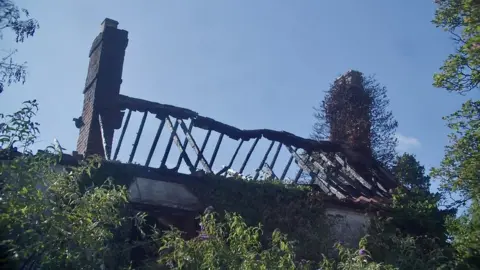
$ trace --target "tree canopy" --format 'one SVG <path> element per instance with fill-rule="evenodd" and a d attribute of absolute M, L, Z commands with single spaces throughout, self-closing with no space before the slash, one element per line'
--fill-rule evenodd
<path fill-rule="evenodd" d="M 438 6 L 433 23 L 437 26 L 450 33 L 456 45 L 455 52 L 449 55 L 438 73 L 434 75 L 434 86 L 444 88 L 449 91 L 463 93 L 470 91 L 477 88 L 480 80 L 480 2 L 476 0 L 434 0 Z"/>
<path fill-rule="evenodd" d="M 480 101 L 473 101 L 471 100 L 463 104 L 460 110 L 445 118 L 452 132 L 450 135 L 451 144 L 445 147 L 445 155 L 439 167 L 432 170 L 432 176 L 439 179 L 444 196 L 448 198 L 449 207 L 455 208 L 467 206 L 466 211 L 457 219 L 450 220 L 449 227 L 449 231 L 452 237 L 452 242 L 458 251 L 460 256 L 468 262 L 480 267 L 480 155 Z"/>
<path fill-rule="evenodd" d="M 470 267 L 480 269 L 480 176 L 480 101 L 471 99 L 462 105 L 459 110 L 444 118 L 451 131 L 449 136 L 450 142 L 445 148 L 445 155 L 440 165 L 432 170 L 432 176 L 440 181 L 441 189 L 451 208 L 460 208 L 464 210 L 460 217 L 450 219 L 448 223 L 448 230 L 459 260 L 467 263 Z M 434 75 L 434 85 L 451 92 L 464 93 L 478 90 L 480 79 L 480 2 L 475 0 L 436 0 L 437 9 L 433 23 L 437 26 L 450 33 L 456 45 L 456 52 L 449 55 L 438 73 Z"/>
<path fill-rule="evenodd" d="M 11 31 L 15 36 L 15 42 L 20 43 L 25 41 L 25 39 L 33 36 L 39 27 L 39 23 L 35 19 L 31 18 L 28 10 L 19 8 L 12 0 L 0 0 L 0 40 L 3 40 L 4 34 L 7 31 Z M 17 63 L 13 58 L 17 50 L 12 49 L 1 52 L 4 54 L 0 56 L 0 94 L 4 89 L 5 87 L 13 83 L 24 83 L 26 79 L 26 63 Z"/>

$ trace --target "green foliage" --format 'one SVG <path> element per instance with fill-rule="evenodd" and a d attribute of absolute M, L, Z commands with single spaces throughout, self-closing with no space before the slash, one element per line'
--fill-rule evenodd
<path fill-rule="evenodd" d="M 261 180 L 257 181 L 231 178 L 208 176 L 194 185 L 187 185 L 192 191 L 205 205 L 213 205 L 221 214 L 225 211 L 237 213 L 243 217 L 248 225 L 262 224 L 267 236 L 277 229 L 288 235 L 290 240 L 295 240 L 298 244 L 295 248 L 296 253 L 301 259 L 316 260 L 322 258 L 322 254 L 332 247 L 333 240 L 328 228 L 333 225 L 324 212 L 323 194 L 319 191 L 314 190 L 310 187 L 305 186 L 287 185 L 279 181 L 267 180 Z"/>
<path fill-rule="evenodd" d="M 449 55 L 438 73 L 434 75 L 434 85 L 448 90 L 462 93 L 467 92 L 478 87 L 480 80 L 480 4 L 475 0 L 435 0 L 438 6 L 433 23 L 438 27 L 440 27 L 451 34 L 457 46 L 455 53 Z"/>
<path fill-rule="evenodd" d="M 455 194 L 461 198 L 454 200 L 451 207 L 460 206 L 470 204 L 468 209 L 459 219 L 451 219 L 449 222 L 449 231 L 452 237 L 452 243 L 461 259 L 480 268 L 480 243 L 479 239 L 480 231 L 480 164 L 480 101 L 470 101 L 465 102 L 460 110 L 445 118 L 448 122 L 448 125 L 452 132 L 450 136 L 451 145 L 446 146 L 445 151 L 445 156 L 440 166 L 432 170 L 432 175 L 440 180 L 441 184 L 441 188 L 444 193 L 450 195 Z"/>
<path fill-rule="evenodd" d="M 402 154 L 404 155 L 398 156 L 392 170 L 395 177 L 403 186 L 407 188 L 412 189 L 416 188 L 421 190 L 428 191 L 430 186 L 430 177 L 425 174 L 425 168 L 416 160 L 415 156 L 407 153 Z"/>
<path fill-rule="evenodd" d="M 445 222 L 447 218 L 455 214 L 456 211 L 447 209 L 441 210 L 438 207 L 439 203 L 441 199 L 441 195 L 437 193 L 431 193 L 427 191 L 417 190 L 407 190 L 403 188 L 397 188 L 393 194 L 393 201 L 391 213 L 392 218 L 391 223 L 401 230 L 405 233 L 416 236 L 428 236 L 432 238 L 437 239 L 441 242 L 446 241 L 446 233 Z"/>
<path fill-rule="evenodd" d="M 437 239 L 426 236 L 410 236 L 400 232 L 399 230 L 391 230 L 391 225 L 380 222 L 373 223 L 375 233 L 368 235 L 362 240 L 361 245 L 370 250 L 373 258 L 377 261 L 392 265 L 401 270 L 419 269 L 456 269 L 451 267 L 453 262 L 450 251 L 441 245 Z"/>
<path fill-rule="evenodd" d="M 22 148 L 23 152 L 27 152 L 29 148 L 35 141 L 39 132 L 39 123 L 32 121 L 38 110 L 38 104 L 36 100 L 23 102 L 24 106 L 21 110 L 9 115 L 0 114 L 0 138 L 0 151 L 11 151 L 13 146 L 18 146 Z"/>
<path fill-rule="evenodd" d="M 451 145 L 445 147 L 445 156 L 440 166 L 431 171 L 433 176 L 441 180 L 441 187 L 445 192 L 450 193 L 454 192 L 460 194 L 462 198 L 455 203 L 464 203 L 470 200 L 480 201 L 480 166 L 480 101 L 474 101 L 470 100 L 463 104 L 460 110 L 445 118 L 452 132 L 449 136 Z"/>
<path fill-rule="evenodd" d="M 122 211 L 127 200 L 125 187 L 114 186 L 109 179 L 103 185 L 90 187 L 84 191 L 80 190 L 79 181 L 92 175 L 98 168 L 100 161 L 97 157 L 86 160 L 81 165 L 65 169 L 58 165 L 59 155 L 50 148 L 45 151 L 33 155 L 27 151 L 11 160 L 4 160 L 0 165 L 0 176 L 2 183 L 0 194 L 0 222 L 2 247 L 7 253 L 10 263 L 16 265 L 15 268 L 70 269 L 97 269 L 101 266 L 113 268 L 129 264 L 125 259 L 125 247 L 123 241 L 119 241 L 115 238 L 127 239 L 122 233 L 127 220 Z M 38 130 L 32 119 L 37 107 L 35 102 L 27 102 L 21 111 L 5 117 L 6 121 L 0 125 L 2 147 L 9 147 L 1 151 L 9 151 L 13 147 L 20 145 L 26 148 L 35 141 Z"/>
<path fill-rule="evenodd" d="M 160 262 L 162 265 L 169 266 L 169 269 L 295 269 L 294 255 L 291 245 L 283 234 L 278 231 L 274 231 L 271 237 L 271 241 L 269 247 L 263 248 L 260 240 L 262 233 L 261 226 L 249 227 L 238 214 L 225 214 L 225 222 L 219 222 L 215 219 L 214 214 L 206 214 L 201 220 L 206 236 L 202 237 L 198 237 L 187 241 L 182 238 L 181 234 L 178 230 L 174 229 L 166 233 L 162 238 L 163 245 L 160 250 L 164 252 L 161 257 Z"/>
<path fill-rule="evenodd" d="M 15 5 L 14 1 L 10 0 L 0 0 L 0 37 L 2 37 L 3 30 L 8 29 L 14 32 L 16 36 L 16 42 L 24 42 L 25 39 L 34 35 L 39 26 L 38 22 L 35 19 L 29 18 L 29 12 L 25 9 L 21 9 Z"/>
<path fill-rule="evenodd" d="M 34 35 L 39 26 L 38 22 L 35 19 L 29 18 L 29 12 L 25 9 L 21 9 L 11 0 L 0 0 L 0 40 L 3 40 L 3 30 L 9 30 L 13 31 L 16 37 L 15 42 L 24 42 L 25 39 Z M 5 86 L 19 82 L 24 83 L 26 78 L 26 63 L 22 63 L 20 64 L 13 61 L 13 56 L 16 52 L 16 50 L 12 50 L 10 51 L 5 51 L 5 55 L 0 56 L 0 93 L 3 92 Z"/>
<path fill-rule="evenodd" d="M 446 234 L 445 221 L 447 217 L 455 214 L 455 210 L 439 210 L 438 207 L 442 198 L 441 193 L 430 193 L 430 177 L 425 174 L 425 169 L 416 159 L 414 155 L 405 153 L 397 158 L 396 162 L 393 168 L 393 172 L 396 178 L 403 185 L 393 191 L 392 204 L 392 217 L 391 221 L 394 226 L 401 229 L 403 233 L 415 236 L 423 236 L 427 235 L 442 242 L 446 242 Z"/>
<path fill-rule="evenodd" d="M 429 192 L 430 179 L 425 173 L 424 167 L 416 160 L 415 156 L 408 154 L 404 154 L 398 157 L 393 167 L 393 173 L 402 185 L 392 193 L 392 203 L 390 209 L 373 218 L 369 230 L 369 234 L 363 242 L 363 246 L 370 250 L 372 254 L 377 260 L 393 265 L 401 269 L 436 269 L 441 266 L 445 267 L 452 260 L 452 253 L 447 241 L 447 232 L 445 226 L 445 220 L 456 212 L 448 210 L 440 210 L 438 206 L 441 199 L 440 194 Z"/>
<path fill-rule="evenodd" d="M 342 244 L 338 243 L 334 245 L 338 251 L 339 255 L 338 260 L 333 260 L 325 258 L 321 261 L 320 265 L 320 269 L 329 270 L 354 270 L 358 269 L 367 270 L 390 270 L 399 269 L 391 265 L 386 265 L 382 263 L 378 263 L 374 262 L 371 255 L 369 251 L 363 248 L 357 250 L 344 247 Z"/>
<path fill-rule="evenodd" d="M 114 263 L 113 258 L 109 258 L 115 250 L 112 241 L 114 236 L 112 230 L 118 228 L 122 225 L 122 218 L 120 214 L 121 207 L 126 201 L 126 193 L 124 189 L 115 186 L 108 182 L 101 186 L 92 188 L 83 193 L 79 189 L 78 180 L 91 169 L 95 169 L 93 162 L 72 168 L 68 171 L 59 171 L 54 158 L 47 154 L 36 154 L 38 155 L 18 158 L 0 167 L 0 175 L 6 179 L 2 189 L 2 198 L 0 220 L 0 227 L 4 229 L 3 238 L 10 249 L 11 256 L 24 263 L 33 263 L 47 269 L 56 267 L 63 268 L 79 268 L 80 266 L 93 269 L 103 264 Z"/>
<path fill-rule="evenodd" d="M 448 222 L 448 229 L 453 238 L 452 241 L 460 260 L 463 261 L 473 269 L 480 269 L 480 207 L 477 203 L 473 203 L 467 210 L 466 212 L 458 218 L 451 218 Z"/>
<path fill-rule="evenodd" d="M 442 192 L 449 197 L 452 202 L 449 206 L 453 208 L 466 206 L 467 210 L 458 218 L 451 218 L 447 224 L 452 239 L 452 243 L 457 253 L 459 262 L 468 264 L 470 268 L 480 269 L 480 206 L 480 101 L 470 100 L 463 104 L 461 109 L 449 116 L 444 118 L 452 132 L 450 136 L 450 144 L 445 149 L 445 156 L 439 167 L 432 170 L 432 176 L 440 180 Z M 457 45 L 456 53 L 449 55 L 440 72 L 434 76 L 434 86 L 445 88 L 449 91 L 464 93 L 478 88 L 480 80 L 480 3 L 475 0 L 437 0 L 438 8 L 433 22 L 438 26 L 451 33 Z"/>
<path fill-rule="evenodd" d="M 361 241 L 360 245 L 370 251 L 373 257 L 377 261 L 396 266 L 399 269 L 437 269 L 450 263 L 452 259 L 452 251 L 444 241 L 432 235 L 433 233 L 422 235 L 414 235 L 420 231 L 425 231 L 425 229 L 415 230 L 413 226 L 422 226 L 426 227 L 423 221 L 405 218 L 404 214 L 393 213 L 393 215 L 384 217 L 380 216 L 372 219 L 371 226 L 369 229 L 369 234 Z M 411 227 L 406 226 L 407 222 L 412 222 Z"/>
<path fill-rule="evenodd" d="M 169 269 L 243 269 L 247 270 L 266 269 L 313 269 L 336 270 L 351 270 L 355 269 L 380 270 L 397 269 L 393 267 L 373 262 L 369 253 L 366 249 L 355 250 L 347 248 L 339 244 L 335 245 L 339 254 L 338 259 L 328 259 L 324 257 L 315 262 L 311 261 L 299 260 L 295 255 L 293 244 L 287 237 L 278 230 L 274 230 L 266 243 L 262 243 L 263 226 L 248 226 L 240 215 L 236 214 L 226 213 L 223 221 L 219 220 L 215 213 L 210 213 L 201 217 L 202 233 L 194 239 L 184 240 L 180 231 L 174 229 L 168 232 L 161 238 L 162 243 L 161 252 L 160 265 Z"/>

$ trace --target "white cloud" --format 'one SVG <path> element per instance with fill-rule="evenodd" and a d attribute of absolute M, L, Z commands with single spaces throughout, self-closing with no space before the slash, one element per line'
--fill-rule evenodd
<path fill-rule="evenodd" d="M 406 136 L 399 133 L 398 133 L 395 135 L 398 140 L 398 142 L 397 151 L 401 153 L 410 151 L 417 148 L 421 147 L 421 143 L 420 142 L 417 138 L 413 137 Z"/>

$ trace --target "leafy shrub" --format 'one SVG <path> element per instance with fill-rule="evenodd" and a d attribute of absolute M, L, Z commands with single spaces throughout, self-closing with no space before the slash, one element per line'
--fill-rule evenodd
<path fill-rule="evenodd" d="M 199 237 L 189 240 L 184 240 L 180 231 L 174 229 L 166 233 L 161 240 L 163 244 L 160 250 L 163 252 L 160 263 L 174 269 L 295 269 L 294 256 L 291 245 L 283 234 L 276 230 L 272 235 L 269 247 L 264 249 L 260 241 L 262 234 L 261 226 L 250 227 L 246 225 L 242 217 L 236 214 L 225 214 L 225 222 L 216 221 L 214 214 L 210 213 L 203 216 L 201 219 L 203 229 Z"/>
<path fill-rule="evenodd" d="M 8 159 L 0 162 L 0 179 L 2 180 L 0 190 L 0 210 L 1 246 L 8 257 L 11 268 L 74 269 L 96 269 L 100 267 L 115 268 L 128 264 L 124 242 L 116 239 L 126 239 L 122 229 L 128 219 L 122 212 L 127 201 L 126 188 L 112 184 L 110 180 L 99 186 L 94 186 L 81 190 L 79 183 L 83 178 L 88 177 L 99 167 L 100 162 L 99 158 L 91 158 L 74 167 L 66 168 L 57 165 L 61 157 L 61 149 L 57 147 L 50 147 L 33 155 L 29 147 L 35 142 L 38 132 L 38 124 L 31 121 L 38 109 L 36 101 L 25 102 L 25 107 L 11 115 L 0 115 L 3 121 L 0 125 L 0 154 Z M 18 145 L 23 150 L 20 155 L 11 155 Z"/>
<path fill-rule="evenodd" d="M 263 231 L 261 225 L 255 226 L 248 226 L 239 214 L 226 213 L 224 220 L 220 220 L 216 214 L 209 213 L 201 217 L 202 229 L 198 237 L 186 241 L 179 230 L 173 229 L 165 234 L 161 239 L 162 245 L 160 249 L 161 257 L 158 264 L 168 269 L 243 269 L 247 270 L 260 269 L 322 269 L 326 270 L 369 269 L 381 270 L 396 269 L 394 267 L 373 262 L 369 253 L 366 249 L 355 250 L 347 248 L 339 243 L 335 244 L 339 255 L 338 260 L 324 258 L 318 262 L 299 260 L 295 255 L 293 243 L 289 241 L 286 235 L 277 230 L 272 233 L 270 242 L 266 245 L 261 243 Z"/>
<path fill-rule="evenodd" d="M 322 258 L 322 253 L 328 253 L 336 239 L 330 239 L 332 235 L 329 229 L 333 224 L 325 213 L 324 202 L 325 194 L 308 186 L 289 185 L 282 182 L 268 179 L 260 180 L 253 180 L 234 178 L 228 178 L 216 176 L 206 176 L 196 185 L 187 185 L 200 200 L 207 205 L 214 205 L 218 213 L 229 212 L 241 215 L 248 226 L 254 226 L 260 222 L 265 233 L 262 237 L 262 241 L 270 241 L 269 237 L 277 229 L 288 235 L 289 241 L 295 241 L 294 251 L 299 258 L 309 260 L 318 260 Z"/>

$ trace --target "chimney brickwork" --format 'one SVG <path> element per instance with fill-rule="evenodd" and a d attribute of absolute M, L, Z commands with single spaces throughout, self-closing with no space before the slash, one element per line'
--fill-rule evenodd
<path fill-rule="evenodd" d="M 85 156 L 95 154 L 101 155 L 102 157 L 109 156 L 110 154 L 114 130 L 120 128 L 122 119 L 122 114 L 118 108 L 116 102 L 120 92 L 125 51 L 128 44 L 128 31 L 117 29 L 118 22 L 107 18 L 102 24 L 100 33 L 93 42 L 89 55 L 90 59 L 84 92 L 84 102 L 82 114 L 82 124 L 77 144 L 77 152 Z"/>
<path fill-rule="evenodd" d="M 327 110 L 328 120 L 330 124 L 330 140 L 344 143 L 354 150 L 361 153 L 366 157 L 372 157 L 370 134 L 371 130 L 370 112 L 371 106 L 371 98 L 365 90 L 363 86 L 363 76 L 361 72 L 351 70 L 337 79 L 334 84 L 333 89 L 329 98 Z"/>

